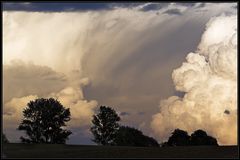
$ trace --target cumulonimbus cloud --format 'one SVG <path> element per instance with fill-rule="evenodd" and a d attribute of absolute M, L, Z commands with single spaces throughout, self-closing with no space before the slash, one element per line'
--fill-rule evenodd
<path fill-rule="evenodd" d="M 191 133 L 200 128 L 207 131 L 211 135 L 217 138 L 217 139 L 220 144 L 237 144 L 237 61 L 237 16 L 232 16 L 220 15 L 222 16 L 212 18 L 206 25 L 206 29 L 196 52 L 188 54 L 181 67 L 174 70 L 172 76 L 176 90 L 185 93 L 183 97 L 173 96 L 161 101 L 160 106 L 160 112 L 152 116 L 151 126 L 156 135 L 163 140 L 167 140 L 171 133 L 176 128 L 181 128 Z"/>
<path fill-rule="evenodd" d="M 80 127 L 89 125 L 96 106 L 98 102 L 93 100 L 87 101 L 84 97 L 82 88 L 89 83 L 89 79 L 82 75 L 83 69 L 83 64 L 92 68 L 98 68 L 95 74 L 98 80 L 105 79 L 105 77 L 100 75 L 101 73 L 112 68 L 105 66 L 109 59 L 113 58 L 123 59 L 133 48 L 137 48 L 139 44 L 127 49 L 122 46 L 126 46 L 125 35 L 128 35 L 130 40 L 135 41 L 139 31 L 143 31 L 147 27 L 145 23 L 140 23 L 141 15 L 136 21 L 131 21 L 136 14 L 144 15 L 148 21 L 157 16 L 153 14 L 130 11 L 124 9 L 113 11 L 89 12 L 70 12 L 66 13 L 62 12 L 53 13 L 35 12 L 3 12 L 3 41 L 4 85 L 4 114 L 4 128 L 16 128 L 20 121 L 23 109 L 32 98 L 51 97 L 57 98 L 63 105 L 70 108 L 72 119 L 70 123 L 70 127 Z M 83 56 L 88 56 L 92 61 L 85 63 L 83 61 Z M 10 121 L 16 123 L 13 125 L 9 125 Z M 135 27 L 136 23 L 141 25 Z M 127 12 L 130 16 L 125 16 Z M 158 20 L 153 22 L 159 23 Z M 117 54 L 121 52 L 125 54 Z M 112 64 L 118 61 L 110 63 Z"/>
<path fill-rule="evenodd" d="M 178 57 L 176 51 L 185 53 L 185 48 L 194 44 L 192 39 L 196 39 L 196 26 L 203 25 L 208 18 L 224 11 L 229 10 L 230 4 L 211 4 L 205 17 L 189 8 L 178 6 L 178 4 L 173 4 L 154 11 L 144 12 L 137 9 L 120 8 L 112 10 L 108 10 L 80 12 L 25 12 L 3 11 L 3 46 L 4 82 L 4 109 L 12 108 L 11 115 L 18 114 L 14 108 L 24 106 L 32 95 L 39 97 L 54 97 L 59 99 L 66 107 L 70 107 L 72 114 L 71 126 L 78 127 L 82 125 L 86 128 L 97 102 L 91 99 L 97 99 L 99 103 L 106 105 L 121 107 L 115 110 L 125 111 L 131 113 L 136 110 L 150 112 L 153 108 L 144 106 L 153 106 L 149 103 L 155 104 L 159 98 L 158 88 L 162 88 L 160 97 L 167 94 L 168 96 L 172 91 L 172 86 L 169 90 L 169 77 L 164 79 L 171 69 L 168 69 L 170 65 L 176 64 L 176 60 L 171 56 Z M 174 38 L 177 43 L 179 38 L 190 28 L 193 34 L 189 34 L 184 43 L 180 43 L 173 48 L 170 44 Z M 173 15 L 163 14 L 167 9 L 180 8 L 182 15 Z M 134 118 L 127 122 L 142 121 L 142 118 Z M 20 59 L 24 63 L 10 63 L 16 59 Z M 83 95 L 83 87 L 89 83 L 92 85 L 87 87 Z M 25 101 L 19 106 L 14 104 L 25 99 Z M 8 121 L 4 120 L 4 129 L 7 128 Z M 20 122 L 15 118 L 15 127 Z M 156 46 L 162 50 L 159 55 Z M 161 71 L 155 66 L 161 64 Z M 178 34 L 182 27 L 185 31 Z M 160 77 L 161 85 L 154 86 L 159 82 Z M 144 114 L 144 121 L 150 122 L 145 119 L 147 114 Z M 95 88 L 92 90 L 87 90 L 87 88 Z M 213 13 L 210 8 L 215 8 Z M 170 62 L 170 57 L 175 60 Z M 148 125 L 145 125 L 147 129 L 149 129 Z"/>

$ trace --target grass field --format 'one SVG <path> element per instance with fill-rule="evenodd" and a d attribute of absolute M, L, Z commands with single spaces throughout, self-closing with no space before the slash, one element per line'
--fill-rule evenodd
<path fill-rule="evenodd" d="M 212 146 L 176 147 L 153 148 L 149 147 L 128 147 L 106 146 L 99 146 L 77 145 L 66 145 L 44 144 L 16 144 L 13 143 L 9 144 L 3 144 L 3 152 L 7 158 L 238 158 L 238 146 L 218 146 L 220 147 Z"/>

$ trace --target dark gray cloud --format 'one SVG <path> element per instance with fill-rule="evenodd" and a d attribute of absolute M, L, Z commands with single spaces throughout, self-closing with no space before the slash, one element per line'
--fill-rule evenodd
<path fill-rule="evenodd" d="M 138 3 L 127 2 L 125 3 L 118 2 L 120 3 L 109 3 L 109 6 L 112 8 L 116 7 L 123 8 L 131 8 L 129 9 L 145 4 L 140 2 Z"/>
<path fill-rule="evenodd" d="M 90 11 L 110 10 L 116 8 L 114 7 L 125 8 L 132 8 L 145 3 L 117 3 L 97 2 L 88 2 L 90 3 L 84 2 L 38 2 L 30 2 L 32 3 L 26 2 L 6 2 L 4 3 L 3 4 L 3 10 L 14 11 L 28 11 L 47 12 L 52 12 L 71 11 L 85 11 L 92 10 Z"/>
<path fill-rule="evenodd" d="M 158 10 L 164 7 L 166 7 L 170 4 L 168 3 L 151 3 L 153 4 L 149 4 L 140 9 L 141 11 L 145 11 Z"/>
<path fill-rule="evenodd" d="M 18 2 L 14 2 L 8 3 L 10 2 L 7 2 L 3 3 L 3 10 L 14 11 L 16 10 L 21 11 L 29 11 L 48 12 L 52 12 L 71 11 L 78 11 L 97 10 L 107 10 L 113 8 L 108 4 L 110 3 L 90 3 L 76 2 L 72 3 L 60 2 L 34 2 L 28 3 Z"/>
<path fill-rule="evenodd" d="M 177 9 L 170 9 L 164 12 L 165 13 L 171 15 L 182 15 L 182 13 L 179 9 L 175 8 Z"/>
<path fill-rule="evenodd" d="M 110 10 L 116 8 L 129 8 L 129 9 L 145 4 L 145 3 L 138 2 L 132 3 L 134 2 L 127 2 L 123 3 L 121 2 L 117 3 L 97 2 L 88 2 L 90 3 L 84 2 L 56 2 L 4 2 L 2 6 L 3 10 L 14 11 L 30 11 L 47 12 L 51 12 L 72 11 L 86 11 L 90 10 L 94 11 L 105 10 Z M 166 7 L 171 3 L 152 3 L 145 6 L 141 9 L 139 10 L 144 11 L 158 10 L 164 7 Z M 196 3 L 177 3 L 175 4 L 189 7 L 193 7 Z"/>
<path fill-rule="evenodd" d="M 230 114 L 230 111 L 226 109 L 224 112 L 226 114 Z"/>
<path fill-rule="evenodd" d="M 130 9 L 146 4 L 142 2 L 126 2 L 124 3 L 120 2 L 116 3 L 116 2 L 112 3 L 106 2 L 5 2 L 3 3 L 2 4 L 2 9 L 5 11 L 26 11 L 47 12 L 61 12 L 66 11 L 64 12 L 73 11 L 95 11 L 108 10 L 112 10 L 115 8 L 128 8 Z M 147 11 L 158 10 L 162 8 L 166 7 L 171 3 L 167 3 L 163 2 L 164 3 L 152 3 L 147 5 L 140 9 L 142 11 Z M 191 8 L 194 7 L 198 8 L 202 8 L 206 6 L 206 3 L 202 3 L 198 5 L 195 3 L 191 2 L 187 3 L 175 3 L 176 7 L 179 6 L 183 6 Z M 168 11 L 170 15 L 171 14 L 181 14 L 176 9 L 172 9 Z M 232 8 L 237 9 L 237 5 L 236 5 Z"/>
<path fill-rule="evenodd" d="M 176 3 L 179 5 L 188 7 L 192 7 L 196 5 L 196 3 L 189 2 L 187 3 Z"/>

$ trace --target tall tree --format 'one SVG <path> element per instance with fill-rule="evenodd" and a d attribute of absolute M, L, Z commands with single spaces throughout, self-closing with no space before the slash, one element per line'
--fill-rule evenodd
<path fill-rule="evenodd" d="M 27 106 L 23 111 L 23 117 L 24 117 L 18 128 L 18 130 L 22 130 L 26 132 L 27 137 L 20 137 L 21 141 L 24 143 L 65 143 L 68 138 L 68 137 L 72 132 L 66 129 L 65 128 L 66 124 L 64 123 L 70 121 L 70 110 L 68 107 L 67 109 L 63 107 L 61 103 L 59 101 L 52 98 L 47 99 L 41 98 L 39 99 L 34 100 L 36 101 L 30 101 L 27 105 Z"/>
<path fill-rule="evenodd" d="M 125 126 L 121 126 L 118 131 L 116 138 L 114 141 L 114 144 L 118 146 L 137 146 L 154 147 L 158 147 L 159 145 L 157 141 L 151 137 L 149 137 L 145 135 L 140 131 L 137 129 L 131 127 Z"/>
<path fill-rule="evenodd" d="M 93 119 L 92 121 L 93 125 L 90 129 L 94 137 L 93 141 L 98 144 L 107 145 L 113 145 L 114 140 L 116 137 L 117 132 L 119 128 L 118 120 L 119 121 L 120 121 L 120 117 L 118 115 L 115 111 L 115 110 L 110 107 L 104 106 L 100 106 L 98 114 L 93 115 Z"/>

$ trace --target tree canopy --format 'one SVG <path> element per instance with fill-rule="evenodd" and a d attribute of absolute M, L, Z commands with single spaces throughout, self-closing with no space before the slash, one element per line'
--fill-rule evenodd
<path fill-rule="evenodd" d="M 133 128 L 126 126 L 121 126 L 118 131 L 117 134 L 116 138 L 114 142 L 115 145 L 120 146 L 139 146 L 154 147 L 158 147 L 159 145 L 157 141 L 151 137 L 149 137 L 145 135 L 140 131 L 134 128 Z"/>
<path fill-rule="evenodd" d="M 166 143 L 171 146 L 184 146 L 189 145 L 190 136 L 189 136 L 187 132 L 179 129 L 175 129 L 172 133 L 171 137 L 170 135 L 168 142 Z"/>
<path fill-rule="evenodd" d="M 218 145 L 217 140 L 211 136 L 208 136 L 206 132 L 202 130 L 199 129 L 199 130 L 194 131 L 191 135 L 190 140 L 190 144 L 193 145 Z"/>
<path fill-rule="evenodd" d="M 23 118 L 17 130 L 21 130 L 25 131 L 27 137 L 20 137 L 21 141 L 24 143 L 65 143 L 68 138 L 68 137 L 72 132 L 66 129 L 65 128 L 66 124 L 64 124 L 70 120 L 70 109 L 68 108 L 63 107 L 61 103 L 59 101 L 52 98 L 47 99 L 41 98 L 39 99 L 34 100 L 36 101 L 30 101 L 27 105 L 27 106 L 23 111 Z"/>
<path fill-rule="evenodd" d="M 93 115 L 93 119 L 92 122 L 93 126 L 90 129 L 94 137 L 93 141 L 98 144 L 107 145 L 113 145 L 114 139 L 115 141 L 117 130 L 118 132 L 119 126 L 118 121 L 120 121 L 120 117 L 118 115 L 115 111 L 115 110 L 110 107 L 106 106 L 100 106 L 98 114 Z"/>

